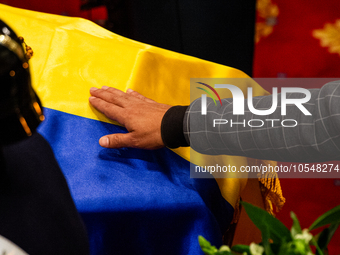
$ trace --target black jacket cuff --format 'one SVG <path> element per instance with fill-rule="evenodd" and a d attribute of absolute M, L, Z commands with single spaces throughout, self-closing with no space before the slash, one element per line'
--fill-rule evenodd
<path fill-rule="evenodd" d="M 189 146 L 185 138 L 183 128 L 183 122 L 186 111 L 188 107 L 189 106 L 174 106 L 169 109 L 168 110 L 163 117 L 161 125 L 161 134 L 163 142 L 167 147 L 172 148 L 176 148 L 180 147 Z"/>

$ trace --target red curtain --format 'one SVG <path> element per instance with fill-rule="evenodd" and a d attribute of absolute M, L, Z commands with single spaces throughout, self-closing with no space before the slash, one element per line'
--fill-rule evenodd
<path fill-rule="evenodd" d="M 339 0 L 258 0 L 257 5 L 256 40 L 254 66 L 254 77 L 309 77 L 340 77 L 340 12 L 339 14 L 340 4 Z M 289 227 L 293 224 L 289 215 L 290 211 L 294 211 L 300 220 L 303 228 L 307 227 L 319 216 L 328 210 L 340 204 L 340 173 L 338 179 L 281 179 L 282 189 L 287 202 L 281 212 L 276 215 Z M 329 246 L 330 254 L 340 254 L 340 233 L 338 229 Z M 332 162 L 339 165 L 340 162 Z M 265 89 L 271 91 L 269 87 Z"/>

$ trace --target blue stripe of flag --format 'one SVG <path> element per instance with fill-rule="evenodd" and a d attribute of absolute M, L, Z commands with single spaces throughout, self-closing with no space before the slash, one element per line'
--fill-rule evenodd
<path fill-rule="evenodd" d="M 90 239 L 92 254 L 117 254 L 128 246 L 132 249 L 136 249 L 136 254 L 142 254 L 137 248 L 152 244 L 155 250 L 165 246 L 170 250 L 161 254 L 200 254 L 200 250 L 197 240 L 197 235 L 203 235 L 215 245 L 221 245 L 222 234 L 228 226 L 233 214 L 233 209 L 223 198 L 214 179 L 190 179 L 189 162 L 166 148 L 153 151 L 127 148 L 117 149 L 104 149 L 98 143 L 99 138 L 106 134 L 127 132 L 125 128 L 115 125 L 81 117 L 50 109 L 44 108 L 46 119 L 40 126 L 38 130 L 50 144 L 61 168 L 68 182 L 73 199 L 87 226 Z M 131 238 L 127 229 L 136 231 L 136 238 Z"/>

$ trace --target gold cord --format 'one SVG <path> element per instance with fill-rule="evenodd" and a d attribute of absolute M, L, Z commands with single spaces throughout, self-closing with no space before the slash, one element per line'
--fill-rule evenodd
<path fill-rule="evenodd" d="M 24 43 L 25 49 L 25 56 L 27 60 L 27 61 L 32 58 L 34 52 L 33 51 L 31 47 L 27 45 L 23 37 L 19 36 L 21 37 L 18 37 L 18 38 L 23 45 Z"/>

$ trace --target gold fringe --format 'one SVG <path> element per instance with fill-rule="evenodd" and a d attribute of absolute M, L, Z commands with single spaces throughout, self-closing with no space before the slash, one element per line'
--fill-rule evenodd
<path fill-rule="evenodd" d="M 286 200 L 283 196 L 283 192 L 282 191 L 280 182 L 277 174 L 274 170 L 273 172 L 268 172 L 264 174 L 259 173 L 257 176 L 259 181 L 260 189 L 264 205 L 264 209 L 269 213 L 275 217 L 274 209 L 274 205 L 277 213 L 281 210 Z M 248 165 L 254 165 L 258 166 L 263 165 L 268 165 L 275 166 L 278 164 L 274 161 L 262 160 L 248 158 Z M 240 208 L 239 199 L 235 206 L 234 212 L 233 219 L 231 223 L 237 223 L 240 217 Z"/>
<path fill-rule="evenodd" d="M 280 182 L 277 174 L 274 170 L 273 172 L 268 172 L 264 174 L 258 173 L 258 181 L 259 179 L 262 195 L 266 211 L 275 216 L 273 206 L 274 204 L 276 208 L 276 212 L 279 212 L 282 208 L 286 200 L 283 196 L 283 195 Z M 278 164 L 274 161 L 261 160 L 257 160 L 257 164 L 268 165 L 276 166 Z"/>

